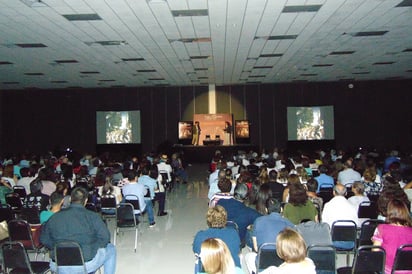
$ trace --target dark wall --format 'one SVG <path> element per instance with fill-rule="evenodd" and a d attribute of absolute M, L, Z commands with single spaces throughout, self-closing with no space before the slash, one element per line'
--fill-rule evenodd
<path fill-rule="evenodd" d="M 80 151 L 96 151 L 95 111 L 100 110 L 140 110 L 142 122 L 142 152 L 156 150 L 158 145 L 164 142 L 177 143 L 177 121 L 182 120 L 191 120 L 194 113 L 207 113 L 209 103 L 207 94 L 208 87 L 144 87 L 122 89 L 42 90 L 4 91 L 0 92 L 0 105 L 1 109 L 0 128 L 1 132 L 0 145 L 0 153 L 32 151 L 41 152 L 50 149 L 70 147 Z M 235 119 L 248 119 L 251 123 L 251 144 L 270 149 L 276 146 L 287 147 L 286 106 L 334 105 L 335 117 L 335 137 L 336 145 L 342 147 L 365 146 L 374 146 L 380 148 L 396 147 L 410 149 L 412 133 L 412 113 L 409 109 L 412 101 L 409 96 L 412 86 L 412 81 L 372 81 L 370 82 L 355 82 L 352 89 L 348 89 L 348 83 L 341 82 L 331 83 L 312 83 L 232 86 L 216 87 L 216 108 L 218 113 L 233 113 Z"/>

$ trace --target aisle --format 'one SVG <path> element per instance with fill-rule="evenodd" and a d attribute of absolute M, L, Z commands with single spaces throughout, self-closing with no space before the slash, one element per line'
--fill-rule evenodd
<path fill-rule="evenodd" d="M 185 274 L 193 273 L 194 261 L 194 257 L 191 246 L 195 234 L 198 230 L 206 227 L 205 215 L 207 210 L 207 165 L 196 164 L 188 168 L 189 178 L 189 183 L 186 185 L 178 185 L 172 192 L 167 194 L 166 209 L 169 215 L 162 217 L 156 217 L 156 228 L 148 228 L 147 215 L 140 225 L 140 234 L 138 240 L 138 247 L 136 253 L 134 253 L 134 232 L 126 232 L 117 238 L 117 250 L 118 254 L 117 263 L 117 273 L 121 274 L 136 273 L 152 273 Z M 113 221 L 109 221 L 109 226 L 113 235 Z M 157 204 L 155 208 L 157 214 Z"/>

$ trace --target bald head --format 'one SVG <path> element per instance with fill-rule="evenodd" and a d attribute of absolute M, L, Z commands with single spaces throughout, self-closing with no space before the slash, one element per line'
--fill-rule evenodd
<path fill-rule="evenodd" d="M 334 187 L 334 195 L 337 196 L 345 196 L 346 192 L 346 187 L 344 185 L 340 184 L 336 184 Z"/>

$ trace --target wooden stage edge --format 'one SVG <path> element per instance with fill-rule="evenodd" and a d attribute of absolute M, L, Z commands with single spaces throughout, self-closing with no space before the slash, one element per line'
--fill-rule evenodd
<path fill-rule="evenodd" d="M 200 146 L 186 145 L 174 145 L 172 149 L 176 152 L 183 152 L 184 158 L 187 163 L 210 163 L 217 149 L 222 153 L 225 158 L 227 158 L 238 153 L 238 151 L 245 151 L 246 153 L 252 150 L 258 152 L 258 146 L 249 144 L 238 144 L 236 145 L 211 145 L 203 146 L 205 145 Z"/>

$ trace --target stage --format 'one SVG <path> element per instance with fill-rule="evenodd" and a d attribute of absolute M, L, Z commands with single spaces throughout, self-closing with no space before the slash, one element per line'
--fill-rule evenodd
<path fill-rule="evenodd" d="M 251 150 L 255 151 L 259 153 L 258 146 L 254 145 L 247 144 L 227 145 L 203 145 L 199 146 L 187 145 L 182 145 L 178 144 L 173 146 L 174 152 L 183 152 L 185 162 L 188 164 L 191 163 L 210 163 L 216 151 L 219 150 L 223 155 L 226 159 L 233 155 L 237 155 L 239 151 L 249 152 Z"/>

